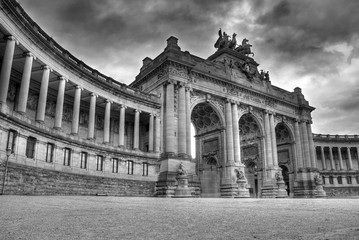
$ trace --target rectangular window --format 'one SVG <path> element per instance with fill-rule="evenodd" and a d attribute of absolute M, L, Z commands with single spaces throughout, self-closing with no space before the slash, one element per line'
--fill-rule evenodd
<path fill-rule="evenodd" d="M 11 149 L 11 153 L 14 153 L 15 149 L 15 144 L 17 135 L 17 131 L 10 129 L 8 135 L 7 144 L 7 148 L 5 149 Z"/>
<path fill-rule="evenodd" d="M 112 172 L 114 173 L 118 173 L 119 160 L 116 158 L 111 159 L 113 160 Z"/>
<path fill-rule="evenodd" d="M 133 161 L 129 161 L 131 160 L 127 161 L 128 169 L 128 173 L 129 175 L 133 175 L 134 165 Z"/>
<path fill-rule="evenodd" d="M 97 169 L 95 170 L 99 171 L 103 171 L 103 156 L 101 155 L 97 155 L 96 158 L 97 165 Z"/>
<path fill-rule="evenodd" d="M 52 163 L 53 161 L 53 160 L 54 144 L 50 143 L 47 143 L 46 158 L 46 162 Z"/>
<path fill-rule="evenodd" d="M 71 149 L 69 148 L 64 148 L 64 163 L 63 161 L 64 166 L 70 166 L 71 154 Z"/>
<path fill-rule="evenodd" d="M 80 156 L 81 158 L 80 168 L 85 169 L 87 168 L 87 152 L 81 152 Z"/>
<path fill-rule="evenodd" d="M 143 163 L 143 176 L 148 176 L 148 163 Z"/>
<path fill-rule="evenodd" d="M 338 184 L 342 184 L 342 177 L 340 176 L 338 177 L 337 178 Z"/>
<path fill-rule="evenodd" d="M 348 184 L 352 184 L 352 177 L 351 176 L 347 176 L 347 182 Z"/>
<path fill-rule="evenodd" d="M 36 145 L 37 139 L 33 137 L 29 137 L 27 138 L 26 153 L 26 157 L 29 158 L 34 158 L 35 147 Z"/>

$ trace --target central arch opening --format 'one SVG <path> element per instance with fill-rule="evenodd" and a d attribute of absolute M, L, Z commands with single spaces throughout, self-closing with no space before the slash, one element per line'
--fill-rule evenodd
<path fill-rule="evenodd" d="M 196 152 L 195 154 L 197 162 L 197 173 L 199 177 L 201 189 L 201 197 L 220 197 L 220 186 L 221 172 L 223 161 L 223 148 L 221 147 L 223 143 L 223 133 L 222 124 L 219 115 L 210 103 L 204 102 L 196 105 L 193 109 L 191 115 L 191 120 L 194 127 L 195 135 L 195 146 Z"/>

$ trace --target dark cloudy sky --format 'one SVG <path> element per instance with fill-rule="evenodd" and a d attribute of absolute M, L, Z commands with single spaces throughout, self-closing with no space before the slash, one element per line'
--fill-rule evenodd
<path fill-rule="evenodd" d="M 180 48 L 205 59 L 215 51 L 213 45 L 217 38 L 217 33 L 219 28 L 231 35 L 235 32 L 239 40 L 245 38 L 249 39 L 255 53 L 255 60 L 260 64 L 259 68 L 269 70 L 272 84 L 291 91 L 297 86 L 301 88 L 306 98 L 316 109 L 313 113 L 313 132 L 318 133 L 343 134 L 359 134 L 359 0 L 294 0 L 282 1 L 238 0 L 234 1 L 200 0 L 196 1 L 182 0 L 121 1 L 117 0 L 18 0 L 30 16 L 51 36 L 66 49 L 92 67 L 113 78 L 127 84 L 133 81 L 139 70 L 145 57 L 155 58 L 165 47 L 167 38 L 172 35 L 178 37 Z"/>

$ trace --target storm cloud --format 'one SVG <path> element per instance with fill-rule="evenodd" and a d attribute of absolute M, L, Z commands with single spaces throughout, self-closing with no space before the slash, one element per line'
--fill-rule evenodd
<path fill-rule="evenodd" d="M 64 0 L 60 1 L 38 0 L 19 0 L 25 10 L 39 25 L 61 45 L 84 62 L 119 81 L 128 84 L 134 80 L 141 66 L 142 59 L 148 56 L 154 59 L 165 47 L 167 38 L 172 35 L 177 37 L 181 48 L 201 57 L 206 58 L 215 52 L 213 45 L 217 37 L 217 32 L 220 27 L 229 34 L 237 33 L 239 42 L 244 38 L 249 39 L 255 53 L 255 59 L 263 69 L 269 70 L 273 84 L 291 92 L 296 86 L 301 87 L 306 98 L 316 109 L 313 113 L 313 131 L 319 133 L 346 134 L 357 134 L 359 130 L 359 85 L 358 81 L 359 67 L 359 29 L 357 25 L 359 21 L 359 2 L 355 0 L 338 1 L 334 0 L 279 0 L 269 1 L 253 0 L 231 1 L 201 0 L 167 1 L 163 0 L 145 1 L 134 0 L 130 1 L 105 0 L 101 1 L 87 0 Z"/>

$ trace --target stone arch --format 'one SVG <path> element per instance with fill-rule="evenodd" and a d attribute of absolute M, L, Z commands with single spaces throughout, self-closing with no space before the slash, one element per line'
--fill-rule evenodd
<path fill-rule="evenodd" d="M 209 105 L 214 109 L 218 116 L 220 120 L 221 124 L 221 126 L 224 126 L 225 121 L 224 110 L 224 106 L 219 103 L 216 102 L 212 100 L 209 100 L 196 98 L 192 103 L 192 98 L 191 100 L 190 115 L 192 115 L 193 110 L 198 104 L 205 103 Z"/>
<path fill-rule="evenodd" d="M 288 122 L 282 121 L 281 122 L 277 122 L 276 126 L 275 124 L 275 128 L 277 131 L 277 126 L 281 126 L 281 125 L 286 127 L 286 129 L 287 129 L 290 136 L 290 138 L 293 142 L 295 138 L 295 137 L 292 127 L 290 126 Z"/>
<path fill-rule="evenodd" d="M 195 127 L 196 132 L 197 132 L 198 128 L 202 128 L 202 122 L 201 124 L 202 121 L 204 125 L 208 126 L 211 124 L 217 124 L 216 127 L 219 128 L 223 127 L 225 122 L 223 114 L 221 110 L 214 104 L 210 102 L 206 101 L 198 101 L 196 104 L 191 107 L 191 121 L 192 123 Z M 211 122 L 208 121 L 211 120 Z"/>
<path fill-rule="evenodd" d="M 260 116 L 257 115 L 259 114 L 250 111 L 248 110 L 245 111 L 240 111 L 239 114 L 238 119 L 240 120 L 242 116 L 243 116 L 247 114 L 252 115 L 254 119 L 260 128 L 259 127 L 260 131 L 261 136 L 264 136 L 265 131 L 263 122 L 261 121 L 260 120 Z"/>

